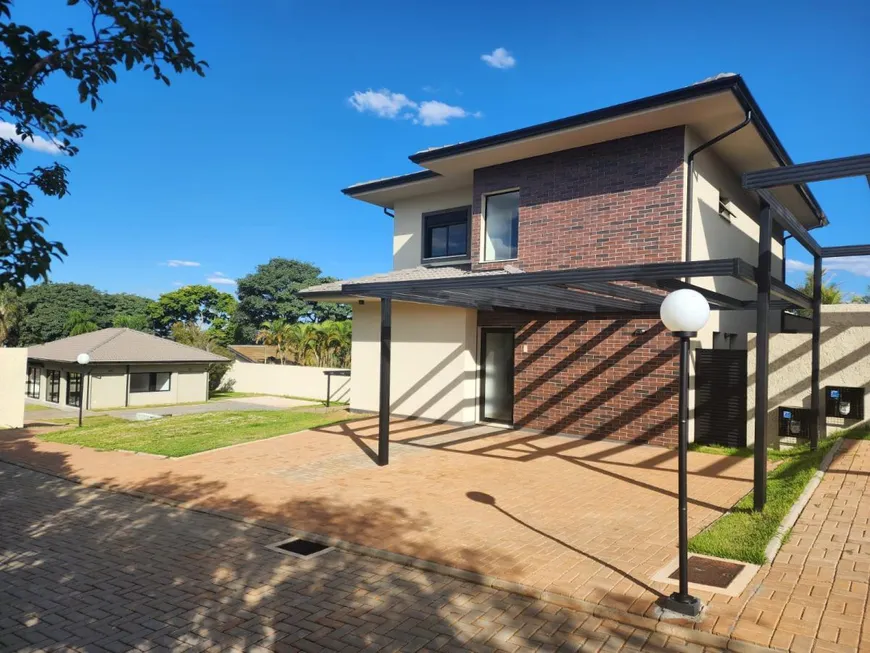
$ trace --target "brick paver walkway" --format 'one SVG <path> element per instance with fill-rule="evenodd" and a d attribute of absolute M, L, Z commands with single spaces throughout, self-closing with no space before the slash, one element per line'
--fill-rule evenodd
<path fill-rule="evenodd" d="M 675 638 L 634 628 L 501 591 L 338 550 L 310 560 L 293 559 L 264 549 L 264 545 L 285 537 L 275 531 L 82 486 L 0 462 L 0 650 L 165 651 L 197 650 L 290 651 L 534 651 L 708 651 Z"/>

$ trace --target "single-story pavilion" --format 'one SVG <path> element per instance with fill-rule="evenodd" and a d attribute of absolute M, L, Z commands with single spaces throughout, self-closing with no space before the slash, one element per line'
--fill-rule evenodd
<path fill-rule="evenodd" d="M 222 356 L 152 335 L 125 328 L 109 328 L 63 339 L 28 348 L 26 397 L 51 405 L 79 407 L 84 398 L 84 409 L 98 409 L 203 402 L 208 399 L 208 364 L 230 362 Z M 86 366 L 76 362 L 79 354 L 87 354 L 91 360 Z"/>

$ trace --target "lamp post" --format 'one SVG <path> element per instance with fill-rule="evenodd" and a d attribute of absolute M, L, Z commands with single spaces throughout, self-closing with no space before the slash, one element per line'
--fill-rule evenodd
<path fill-rule="evenodd" d="M 697 616 L 701 610 L 701 604 L 698 598 L 690 595 L 688 589 L 688 537 L 687 514 L 687 463 L 688 441 L 688 383 L 689 341 L 708 322 L 710 309 L 706 299 L 697 291 L 690 289 L 680 289 L 668 295 L 661 305 L 660 316 L 664 326 L 680 339 L 679 378 L 680 376 L 679 407 L 678 453 L 679 517 L 679 591 L 671 594 L 665 602 L 665 608 L 689 616 Z"/>
<path fill-rule="evenodd" d="M 82 426 L 83 408 L 85 393 L 85 387 L 84 370 L 81 374 L 79 404 L 78 428 Z M 90 358 L 89 354 L 85 353 L 82 353 L 77 356 L 77 363 L 83 368 L 89 364 Z"/>

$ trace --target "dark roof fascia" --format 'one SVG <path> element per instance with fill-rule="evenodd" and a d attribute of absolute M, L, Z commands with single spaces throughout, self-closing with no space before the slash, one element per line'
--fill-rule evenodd
<path fill-rule="evenodd" d="M 91 368 L 95 366 L 128 365 L 171 365 L 175 364 L 182 365 L 201 364 L 203 365 L 227 363 L 232 363 L 231 359 L 219 357 L 222 360 L 184 360 L 162 361 L 138 361 L 132 360 L 102 361 L 92 361 L 82 368 Z M 66 360 L 54 358 L 48 358 L 28 356 L 28 360 L 66 364 L 73 365 L 78 365 L 77 360 Z"/>
<path fill-rule="evenodd" d="M 741 78 L 737 76 L 730 76 L 709 81 L 678 89 L 567 117 L 454 145 L 416 153 L 409 157 L 412 162 L 419 164 L 474 151 L 585 125 L 679 102 L 697 98 L 732 88 Z"/>
<path fill-rule="evenodd" d="M 416 153 L 410 156 L 410 160 L 418 165 L 440 159 L 576 127 L 706 96 L 730 89 L 745 111 L 752 111 L 753 122 L 766 144 L 781 165 L 793 165 L 792 161 L 740 75 L 720 78 L 671 91 L 515 130 L 454 145 Z M 827 224 L 827 220 L 818 202 L 810 190 L 804 185 L 799 185 L 798 190 L 817 216 L 820 226 Z"/>
<path fill-rule="evenodd" d="M 440 174 L 429 170 L 420 171 L 386 179 L 359 184 L 342 189 L 342 193 L 351 197 L 370 192 L 427 180 L 441 176 Z"/>

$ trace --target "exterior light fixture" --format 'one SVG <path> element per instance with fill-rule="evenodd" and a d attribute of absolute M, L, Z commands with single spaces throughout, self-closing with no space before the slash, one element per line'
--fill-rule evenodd
<path fill-rule="evenodd" d="M 86 386 L 83 372 L 81 376 L 79 398 L 79 406 L 78 427 L 82 427 L 83 407 L 85 396 L 85 388 Z M 88 353 L 81 353 L 77 356 L 76 360 L 79 365 L 83 367 L 87 366 L 90 362 L 90 357 Z"/>
<path fill-rule="evenodd" d="M 689 616 L 697 616 L 701 610 L 701 604 L 698 598 L 690 595 L 688 591 L 688 537 L 687 514 L 687 464 L 688 442 L 688 384 L 689 340 L 697 334 L 707 323 L 710 313 L 709 305 L 703 295 L 693 289 L 680 289 L 668 295 L 664 300 L 660 309 L 660 316 L 664 326 L 680 339 L 679 377 L 680 381 L 679 402 L 678 450 L 679 520 L 679 591 L 671 594 L 664 603 L 664 608 Z"/>

